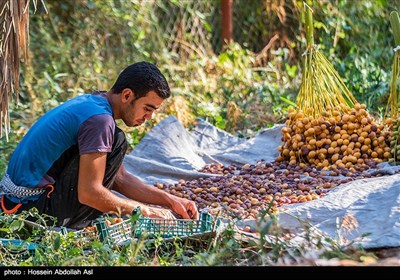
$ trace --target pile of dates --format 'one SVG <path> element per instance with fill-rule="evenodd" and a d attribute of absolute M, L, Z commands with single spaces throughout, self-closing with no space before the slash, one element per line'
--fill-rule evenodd
<path fill-rule="evenodd" d="M 253 165 L 247 164 L 242 166 L 214 164 L 207 165 L 200 171 L 214 176 L 190 180 L 180 180 L 174 184 L 154 183 L 156 187 L 176 196 L 183 197 L 196 202 L 199 210 L 206 209 L 212 213 L 227 217 L 235 217 L 241 219 L 255 219 L 261 211 L 275 212 L 279 206 L 286 204 L 301 203 L 321 198 L 337 186 L 358 179 L 383 176 L 379 171 L 376 161 L 366 159 L 364 164 L 356 164 L 350 168 L 333 167 L 328 169 L 311 166 L 302 166 L 285 162 L 266 162 L 262 160 Z M 372 169 L 379 172 L 367 172 Z"/>

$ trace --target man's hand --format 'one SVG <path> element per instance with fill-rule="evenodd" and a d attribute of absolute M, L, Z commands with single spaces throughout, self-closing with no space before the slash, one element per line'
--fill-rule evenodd
<path fill-rule="evenodd" d="M 194 201 L 189 200 L 184 198 L 176 197 L 178 196 L 173 196 L 172 206 L 171 209 L 180 216 L 184 219 L 196 219 L 196 221 L 199 217 L 199 215 L 197 207 Z"/>
<path fill-rule="evenodd" d="M 175 217 L 170 210 L 163 208 L 147 206 L 143 206 L 143 205 L 139 208 L 141 208 L 142 215 L 146 217 L 152 218 L 171 219 L 175 219 Z"/>

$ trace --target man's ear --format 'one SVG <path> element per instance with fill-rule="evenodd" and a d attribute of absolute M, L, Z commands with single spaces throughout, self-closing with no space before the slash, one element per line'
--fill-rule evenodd
<path fill-rule="evenodd" d="M 121 93 L 121 101 L 122 103 L 126 103 L 133 99 L 135 94 L 134 93 L 131 89 L 127 88 L 125 88 Z"/>

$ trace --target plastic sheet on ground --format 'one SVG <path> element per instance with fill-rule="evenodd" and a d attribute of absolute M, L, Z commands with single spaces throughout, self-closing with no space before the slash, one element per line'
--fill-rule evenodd
<path fill-rule="evenodd" d="M 186 130 L 175 117 L 171 116 L 162 121 L 149 132 L 126 158 L 124 163 L 127 170 L 148 184 L 159 183 L 174 183 L 181 179 L 188 180 L 215 175 L 199 172 L 204 165 L 211 163 L 242 165 L 247 163 L 254 164 L 262 159 L 268 162 L 273 161 L 278 155 L 278 147 L 281 143 L 280 125 L 260 131 L 256 136 L 250 139 L 238 138 L 223 131 L 200 119 L 194 130 L 190 131 Z M 279 216 L 280 225 L 295 233 L 303 230 L 301 220 L 309 223 L 316 229 L 335 239 L 340 238 L 360 244 L 365 248 L 400 247 L 400 175 L 393 172 L 398 168 L 387 165 L 382 172 L 387 176 L 359 180 L 338 186 L 321 199 L 282 207 Z"/>
<path fill-rule="evenodd" d="M 174 116 L 169 116 L 152 129 L 140 142 L 130 154 L 126 156 L 125 163 L 127 170 L 139 177 L 146 183 L 151 184 L 156 182 L 165 183 L 174 183 L 180 179 L 190 180 L 201 177 L 214 176 L 209 174 L 198 172 L 206 164 L 215 163 L 242 165 L 247 163 L 254 164 L 261 159 L 268 161 L 272 161 L 278 156 L 278 152 L 277 148 L 281 141 L 280 130 L 281 126 L 266 130 L 260 132 L 258 136 L 248 140 L 235 137 L 215 127 L 204 121 L 200 120 L 194 130 L 190 132 L 186 130 L 178 120 Z"/>
<path fill-rule="evenodd" d="M 329 192 L 326 196 L 320 199 L 298 204 L 294 204 L 281 207 L 281 212 L 279 215 L 279 221 L 282 226 L 288 229 L 292 232 L 299 232 L 303 229 L 302 220 L 307 222 L 320 231 L 337 240 L 340 240 L 345 243 L 354 242 L 366 248 L 400 247 L 400 174 L 357 180 L 337 187 Z"/>

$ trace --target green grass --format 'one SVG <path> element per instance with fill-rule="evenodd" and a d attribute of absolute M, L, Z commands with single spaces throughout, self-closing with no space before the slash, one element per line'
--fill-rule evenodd
<path fill-rule="evenodd" d="M 256 228 L 259 234 L 245 234 L 237 229 L 237 221 L 233 220 L 223 223 L 221 228 L 213 234 L 199 238 L 155 238 L 149 239 L 144 236 L 134 239 L 123 245 L 118 245 L 93 240 L 88 247 L 84 247 L 77 242 L 79 237 L 75 232 L 63 233 L 56 231 L 54 227 L 38 228 L 26 227 L 26 221 L 28 217 L 40 224 L 49 217 L 38 215 L 35 210 L 25 211 L 18 215 L 9 216 L 2 213 L 0 217 L 0 229 L 1 237 L 7 239 L 22 239 L 39 245 L 34 251 L 27 250 L 22 247 L 15 247 L 3 246 L 0 252 L 0 265 L 5 266 L 152 266 L 273 266 L 315 265 L 319 260 L 348 260 L 362 265 L 365 260 L 377 259 L 375 255 L 364 250 L 351 243 L 344 245 L 339 240 L 335 240 L 315 231 L 310 230 L 310 225 L 304 222 L 304 231 L 302 235 L 302 242 L 294 242 L 294 235 L 281 227 L 276 217 L 271 214 L 263 214 L 256 221 Z"/>

